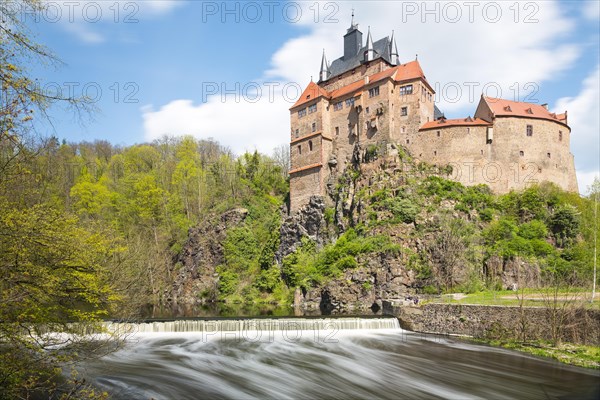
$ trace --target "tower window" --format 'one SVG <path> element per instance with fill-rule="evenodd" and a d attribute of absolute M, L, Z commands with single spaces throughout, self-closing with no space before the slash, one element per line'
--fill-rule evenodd
<path fill-rule="evenodd" d="M 301 145 L 298 145 L 297 148 L 298 154 L 300 155 L 302 154 L 302 150 Z"/>
<path fill-rule="evenodd" d="M 438 129 L 437 133 L 437 137 L 440 137 L 441 135 L 441 133 Z"/>
<path fill-rule="evenodd" d="M 335 127 L 335 135 L 338 136 L 339 136 L 339 127 Z"/>
<path fill-rule="evenodd" d="M 317 111 L 317 104 L 313 104 L 308 107 L 308 114 L 313 113 Z"/>
<path fill-rule="evenodd" d="M 309 147 L 309 151 L 312 151 L 313 149 L 313 145 L 312 141 L 309 141 L 308 144 Z"/>
<path fill-rule="evenodd" d="M 298 138 L 299 136 L 299 129 L 296 129 L 295 132 L 295 137 Z"/>
<path fill-rule="evenodd" d="M 437 151 L 434 151 L 434 156 L 437 156 Z"/>
<path fill-rule="evenodd" d="M 370 111 L 369 107 L 366 107 L 365 110 L 366 114 L 369 114 Z"/>
<path fill-rule="evenodd" d="M 527 125 L 526 128 L 526 133 L 528 137 L 531 137 L 533 134 L 533 126 L 531 125 Z"/>
<path fill-rule="evenodd" d="M 520 151 L 519 153 L 522 158 L 524 155 L 524 151 Z"/>
<path fill-rule="evenodd" d="M 404 127 L 401 127 L 401 133 L 405 133 L 406 131 L 406 127 L 402 126 Z"/>
<path fill-rule="evenodd" d="M 306 108 L 304 108 L 298 111 L 298 117 L 300 118 L 306 115 Z"/>
<path fill-rule="evenodd" d="M 354 106 L 354 105 L 355 100 L 353 96 L 352 98 L 346 99 L 345 102 L 347 107 L 350 107 Z"/>
<path fill-rule="evenodd" d="M 380 94 L 379 90 L 379 86 L 369 89 L 369 97 L 375 97 L 379 95 Z"/>
<path fill-rule="evenodd" d="M 551 158 L 551 154 L 549 151 L 547 154 L 547 158 Z"/>
<path fill-rule="evenodd" d="M 413 92 L 413 86 L 412 84 L 410 85 L 401 86 L 400 89 L 399 93 L 401 96 L 404 95 L 412 94 Z"/>
<path fill-rule="evenodd" d="M 562 141 L 563 137 L 563 132 L 561 131 L 559 131 L 559 141 Z"/>
<path fill-rule="evenodd" d="M 316 130 L 316 124 L 314 121 L 312 124 L 312 132 L 315 132 Z"/>
<path fill-rule="evenodd" d="M 406 107 L 402 107 L 401 110 L 401 116 L 407 116 L 408 112 L 407 110 L 409 109 Z"/>
<path fill-rule="evenodd" d="M 334 111 L 337 111 L 342 109 L 343 108 L 343 104 L 342 102 L 338 102 L 334 104 Z"/>
<path fill-rule="evenodd" d="M 408 138 L 406 141 L 406 144 L 410 144 L 410 140 Z"/>

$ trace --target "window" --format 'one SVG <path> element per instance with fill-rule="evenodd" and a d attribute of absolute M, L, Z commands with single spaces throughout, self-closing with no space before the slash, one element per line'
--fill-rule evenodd
<path fill-rule="evenodd" d="M 298 154 L 300 155 L 302 154 L 302 150 L 301 145 L 298 145 L 297 148 Z"/>
<path fill-rule="evenodd" d="M 339 136 L 339 127 L 335 127 L 335 135 L 338 136 Z"/>
<path fill-rule="evenodd" d="M 313 122 L 311 128 L 313 133 L 314 132 L 316 131 L 316 124 L 317 123 Z"/>
<path fill-rule="evenodd" d="M 482 149 L 480 152 L 481 152 L 481 155 L 485 154 L 484 153 Z"/>
<path fill-rule="evenodd" d="M 437 137 L 440 137 L 441 135 L 441 133 L 438 129 L 437 133 Z"/>
<path fill-rule="evenodd" d="M 369 115 L 370 110 L 369 107 L 366 107 L 365 111 L 367 115 L 368 113 Z"/>
<path fill-rule="evenodd" d="M 299 129 L 296 129 L 295 132 L 295 137 L 298 138 L 299 136 Z"/>
<path fill-rule="evenodd" d="M 313 113 L 317 111 L 317 104 L 313 104 L 308 107 L 308 114 Z"/>
<path fill-rule="evenodd" d="M 563 132 L 561 131 L 559 131 L 559 141 L 562 141 L 563 137 Z"/>
<path fill-rule="evenodd" d="M 519 153 L 522 158 L 524 155 L 524 151 L 520 151 Z"/>
<path fill-rule="evenodd" d="M 312 141 L 309 141 L 308 144 L 309 147 L 309 151 L 312 151 L 313 149 L 313 145 Z"/>
<path fill-rule="evenodd" d="M 352 97 L 353 98 L 346 99 L 346 101 L 345 102 L 347 107 L 351 107 L 354 106 L 355 99 Z"/>
<path fill-rule="evenodd" d="M 405 133 L 406 131 L 406 127 L 402 126 L 404 127 L 401 127 L 401 133 Z"/>
<path fill-rule="evenodd" d="M 298 111 L 298 117 L 300 118 L 306 115 L 306 108 L 304 108 Z"/>
<path fill-rule="evenodd" d="M 533 126 L 531 125 L 527 125 L 526 128 L 526 133 L 528 137 L 531 137 L 533 134 Z"/>
<path fill-rule="evenodd" d="M 437 156 L 437 151 L 434 151 L 434 156 Z"/>
<path fill-rule="evenodd" d="M 412 94 L 413 92 L 413 85 L 412 84 L 410 85 L 401 86 L 400 89 L 400 94 L 401 96 L 404 95 Z"/>
<path fill-rule="evenodd" d="M 334 111 L 337 111 L 342 109 L 343 108 L 343 104 L 342 102 L 338 102 L 334 104 Z"/>
<path fill-rule="evenodd" d="M 407 116 L 408 112 L 407 109 L 409 108 L 405 107 L 402 107 L 401 110 L 401 116 Z"/>
<path fill-rule="evenodd" d="M 410 144 L 410 140 L 408 139 L 406 139 L 406 144 Z"/>
<path fill-rule="evenodd" d="M 548 152 L 547 154 L 547 158 L 551 158 L 551 153 Z"/>
<path fill-rule="evenodd" d="M 470 132 L 470 127 L 467 127 L 467 134 L 471 133 Z"/>
<path fill-rule="evenodd" d="M 375 97 L 379 95 L 379 86 L 369 89 L 369 97 Z"/>

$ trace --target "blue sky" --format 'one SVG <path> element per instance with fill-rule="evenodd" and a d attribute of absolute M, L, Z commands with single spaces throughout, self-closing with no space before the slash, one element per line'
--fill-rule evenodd
<path fill-rule="evenodd" d="M 48 1 L 47 14 L 37 21 L 24 14 L 38 40 L 54 51 L 66 64 L 59 69 L 31 66 L 31 72 L 43 82 L 67 90 L 70 84 L 79 96 L 85 86 L 93 97 L 99 87 L 102 93 L 96 104 L 100 111 L 83 126 L 58 107 L 52 111 L 53 124 L 42 127 L 45 132 L 72 141 L 102 139 L 125 145 L 152 140 L 164 134 L 191 134 L 200 138 L 213 137 L 238 152 L 257 149 L 267 153 L 288 140 L 290 126 L 288 109 L 312 76 L 316 79 L 323 48 L 330 61 L 342 55 L 342 36 L 349 25 L 351 10 L 355 8 L 356 20 L 365 35 L 369 25 L 375 40 L 395 32 L 401 61 L 406 62 L 418 57 L 430 83 L 437 89 L 438 106 L 450 117 L 472 116 L 483 87 L 493 97 L 499 88 L 502 97 L 521 101 L 535 87 L 534 102 L 547 103 L 557 112 L 568 108 L 573 147 L 581 190 L 598 174 L 599 133 L 600 15 L 598 1 L 484 2 L 359 1 L 349 2 L 212 2 L 168 0 L 146 1 Z M 231 91 L 224 98 L 223 89 Z"/>

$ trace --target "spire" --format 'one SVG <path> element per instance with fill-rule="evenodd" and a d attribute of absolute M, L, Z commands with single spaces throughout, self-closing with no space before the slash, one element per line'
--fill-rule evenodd
<path fill-rule="evenodd" d="M 322 58 L 320 71 L 319 76 L 319 81 L 324 81 L 330 78 L 330 72 L 329 65 L 327 61 L 325 53 L 325 49 L 323 49 L 323 53 Z"/>
<path fill-rule="evenodd" d="M 389 51 L 390 55 L 390 60 L 393 66 L 394 65 L 398 65 L 400 64 L 398 52 L 394 34 L 394 31 L 392 31 L 392 34 L 389 46 L 390 47 Z"/>
<path fill-rule="evenodd" d="M 351 28 L 354 28 L 355 27 L 354 18 L 354 7 L 352 10 L 351 24 Z"/>
<path fill-rule="evenodd" d="M 370 61 L 374 59 L 374 53 L 375 55 L 370 29 L 370 25 L 368 28 L 367 43 L 367 47 L 365 52 L 365 56 L 364 60 L 366 61 Z"/>

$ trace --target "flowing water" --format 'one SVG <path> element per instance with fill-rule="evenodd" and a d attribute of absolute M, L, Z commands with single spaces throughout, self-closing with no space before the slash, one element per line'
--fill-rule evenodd
<path fill-rule="evenodd" d="M 111 324 L 109 328 L 125 334 L 126 344 L 122 349 L 103 358 L 88 362 L 83 373 L 97 385 L 119 399 L 370 399 L 374 398 L 389 399 L 442 398 L 463 399 L 598 399 L 600 392 L 600 372 L 561 365 L 556 362 L 440 336 L 417 334 L 402 330 L 395 318 L 288 318 L 290 319 L 196 320 L 157 322 L 142 324 Z"/>

